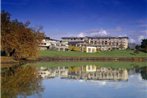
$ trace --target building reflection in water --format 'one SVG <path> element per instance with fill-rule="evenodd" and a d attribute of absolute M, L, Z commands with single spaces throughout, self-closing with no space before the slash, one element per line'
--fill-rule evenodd
<path fill-rule="evenodd" d="M 128 71 L 125 69 L 120 68 L 116 69 L 114 69 L 107 67 L 100 67 L 93 65 L 87 65 L 85 66 L 75 66 L 65 67 L 49 68 L 45 68 L 41 67 L 39 71 L 39 75 L 43 78 L 51 78 L 58 77 L 70 79 L 75 79 L 92 80 L 128 80 Z"/>

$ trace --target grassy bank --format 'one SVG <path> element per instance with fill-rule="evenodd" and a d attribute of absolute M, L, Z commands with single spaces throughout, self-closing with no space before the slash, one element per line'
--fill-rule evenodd
<path fill-rule="evenodd" d="M 40 55 L 41 57 L 45 56 L 54 57 L 64 56 L 73 57 L 147 57 L 147 53 L 142 52 L 136 53 L 138 54 L 134 53 L 134 51 L 130 50 L 120 50 L 106 51 L 102 51 L 95 53 L 88 53 L 82 52 L 68 51 L 57 51 L 43 50 L 44 51 L 40 51 Z"/>
<path fill-rule="evenodd" d="M 147 66 L 147 63 L 145 62 L 39 62 L 35 63 L 28 64 L 26 65 L 31 65 L 39 67 L 43 66 L 46 67 L 50 67 L 65 66 L 83 66 L 90 65 L 94 65 L 102 67 L 106 67 L 119 68 L 125 68 L 129 69 L 135 67 L 140 67 Z"/>

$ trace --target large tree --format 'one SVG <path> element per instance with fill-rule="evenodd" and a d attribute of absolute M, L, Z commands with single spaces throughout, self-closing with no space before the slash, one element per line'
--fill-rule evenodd
<path fill-rule="evenodd" d="M 141 43 L 141 47 L 143 50 L 143 51 L 147 52 L 147 39 L 143 39 Z"/>
<path fill-rule="evenodd" d="M 29 27 L 29 23 L 28 22 L 24 23 L 20 22 L 17 20 L 11 20 L 10 18 L 10 14 L 8 12 L 2 11 L 1 16 L 1 23 L 2 27 L 1 32 L 1 50 L 5 51 L 8 56 L 12 56 L 19 59 L 20 58 L 36 57 L 37 55 L 38 50 L 38 46 L 40 42 L 44 35 L 44 33 L 39 32 L 41 31 L 36 30 L 36 31 Z"/>

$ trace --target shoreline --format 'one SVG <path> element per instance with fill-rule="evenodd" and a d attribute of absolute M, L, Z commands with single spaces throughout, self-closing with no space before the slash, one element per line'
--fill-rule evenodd
<path fill-rule="evenodd" d="M 51 62 L 49 61 L 68 61 L 66 62 L 75 61 L 124 61 L 133 62 L 131 61 L 136 62 L 147 62 L 147 57 L 84 57 L 80 56 L 82 57 L 72 56 L 54 56 L 56 57 L 50 56 L 42 56 L 35 59 L 29 59 L 17 61 L 8 61 L 4 60 L 6 61 L 1 60 L 1 64 L 17 64 L 23 62 L 27 62 L 25 63 L 29 62 L 33 62 L 44 61 L 46 62 L 47 61 Z"/>
<path fill-rule="evenodd" d="M 116 62 L 120 62 L 118 61 L 123 62 L 147 62 L 147 57 L 76 57 L 75 55 L 75 57 L 59 56 L 54 57 L 50 56 L 41 56 L 43 57 L 39 57 L 37 58 L 32 60 L 30 59 L 26 60 L 14 61 L 11 60 L 11 61 L 4 60 L 3 62 L 1 59 L 1 68 L 8 67 L 10 67 L 14 65 L 29 63 L 42 62 L 114 62 L 112 61 Z"/>
<path fill-rule="evenodd" d="M 130 62 L 136 61 L 134 62 L 147 62 L 147 57 L 69 57 L 65 56 L 59 57 L 61 56 L 55 57 L 44 56 L 44 57 L 37 58 L 39 59 L 36 61 L 68 61 L 66 62 L 75 61 L 129 61 L 127 62 L 131 61 Z"/>

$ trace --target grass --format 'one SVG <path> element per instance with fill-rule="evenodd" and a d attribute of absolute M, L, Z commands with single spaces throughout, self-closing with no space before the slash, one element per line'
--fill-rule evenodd
<path fill-rule="evenodd" d="M 147 63 L 145 62 L 39 62 L 35 63 L 28 64 L 26 65 L 31 65 L 39 67 L 43 66 L 46 67 L 50 67 L 65 66 L 83 66 L 90 65 L 94 65 L 102 67 L 106 67 L 119 68 L 124 68 L 129 69 L 135 67 L 140 67 L 147 66 Z"/>
<path fill-rule="evenodd" d="M 74 57 L 147 57 L 147 53 L 141 52 L 140 52 L 137 54 L 135 54 L 133 50 L 120 50 L 106 51 L 102 51 L 95 53 L 87 53 L 83 52 L 69 51 L 54 51 L 46 50 L 42 50 L 41 52 L 40 50 L 40 55 L 41 57 L 46 56 L 53 57 L 57 57 L 61 56 L 59 57 L 63 56 Z"/>

